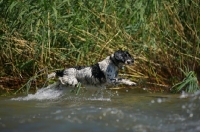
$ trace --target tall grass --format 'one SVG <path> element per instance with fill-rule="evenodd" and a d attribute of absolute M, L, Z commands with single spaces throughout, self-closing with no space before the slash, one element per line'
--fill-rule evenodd
<path fill-rule="evenodd" d="M 187 71 L 187 68 L 185 71 L 181 69 L 183 72 L 185 76 L 185 78 L 180 82 L 176 84 L 171 88 L 173 93 L 181 92 L 181 91 L 183 92 L 184 91 L 188 93 L 193 93 L 199 90 L 200 90 L 200 87 L 199 87 L 197 78 L 195 73 L 193 72 L 195 71 Z"/>
<path fill-rule="evenodd" d="M 156 87 L 161 86 L 167 89 L 184 78 L 184 74 L 179 70 L 185 66 L 191 71 L 198 71 L 200 59 L 199 51 L 200 39 L 200 4 L 199 0 L 165 0 L 161 1 L 153 0 L 127 0 L 123 1 L 119 0 L 107 0 L 101 1 L 95 0 L 91 1 L 81 0 L 76 1 L 68 0 L 60 0 L 52 1 L 48 0 L 38 1 L 31 0 L 15 1 L 10 1 L 2 0 L 0 3 L 0 13 L 2 17 L 0 19 L 0 53 L 0 66 L 1 72 L 0 77 L 12 76 L 24 79 L 30 78 L 42 69 L 47 67 L 51 70 L 58 69 L 75 65 L 88 65 L 96 62 L 109 55 L 119 48 L 126 49 L 136 58 L 135 65 L 127 68 L 126 75 L 137 81 L 141 82 L 141 85 L 150 84 Z"/>

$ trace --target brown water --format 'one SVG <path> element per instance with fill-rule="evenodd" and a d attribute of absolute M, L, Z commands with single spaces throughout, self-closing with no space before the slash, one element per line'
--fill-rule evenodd
<path fill-rule="evenodd" d="M 193 132 L 200 131 L 200 92 L 187 98 L 182 98 L 184 95 L 176 95 L 161 93 L 149 93 L 145 91 L 132 89 L 124 89 L 120 90 L 104 91 L 100 94 L 96 94 L 92 91 L 82 92 L 78 95 L 65 90 L 45 89 L 40 90 L 35 94 L 29 94 L 28 96 L 18 95 L 10 97 L 0 97 L 0 132 L 9 131 L 9 132 L 26 131 L 31 132 L 40 131 L 53 132 L 57 131 L 62 132 L 70 131 L 74 132 L 83 131 L 91 131 L 96 132 L 109 131 L 123 131 L 146 132 L 175 132 L 173 131 Z"/>

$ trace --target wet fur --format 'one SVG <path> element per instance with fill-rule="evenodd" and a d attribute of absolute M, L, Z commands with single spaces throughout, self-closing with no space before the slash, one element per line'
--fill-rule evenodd
<path fill-rule="evenodd" d="M 69 85 L 75 87 L 79 82 L 87 87 L 87 85 L 90 85 L 100 87 L 98 86 L 103 87 L 106 85 L 113 85 L 122 84 L 134 86 L 137 84 L 127 79 L 122 78 L 118 78 L 118 69 L 122 67 L 124 64 L 128 64 L 129 65 L 134 63 L 134 58 L 126 51 L 119 50 L 112 54 L 113 55 L 107 57 L 103 60 L 93 65 L 89 66 L 78 66 L 70 68 L 69 68 L 59 71 L 54 72 L 48 75 L 48 78 L 57 77 L 59 78 L 58 84 L 66 85 L 67 86 Z"/>

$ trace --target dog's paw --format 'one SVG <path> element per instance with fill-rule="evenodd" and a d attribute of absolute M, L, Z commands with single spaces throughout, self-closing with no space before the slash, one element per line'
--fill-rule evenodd
<path fill-rule="evenodd" d="M 137 83 L 133 82 L 132 82 L 131 86 L 137 86 Z"/>

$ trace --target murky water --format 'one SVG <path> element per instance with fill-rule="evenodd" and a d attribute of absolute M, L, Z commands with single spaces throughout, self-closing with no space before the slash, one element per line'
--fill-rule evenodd
<path fill-rule="evenodd" d="M 11 97 L 0 97 L 0 132 L 7 131 L 11 132 L 14 131 L 53 131 L 51 132 L 60 131 L 70 131 L 74 132 L 83 131 L 93 131 L 97 132 L 108 131 L 123 131 L 146 132 L 153 132 L 160 131 L 165 132 L 184 131 L 191 132 L 200 131 L 200 92 L 190 97 L 182 98 L 186 95 L 176 95 L 161 93 L 149 93 L 141 90 L 127 89 L 107 91 L 104 91 L 97 94 L 92 91 L 82 92 L 78 95 L 65 90 L 46 89 L 39 90 L 36 94 L 30 94 L 26 96 L 19 95 Z"/>

